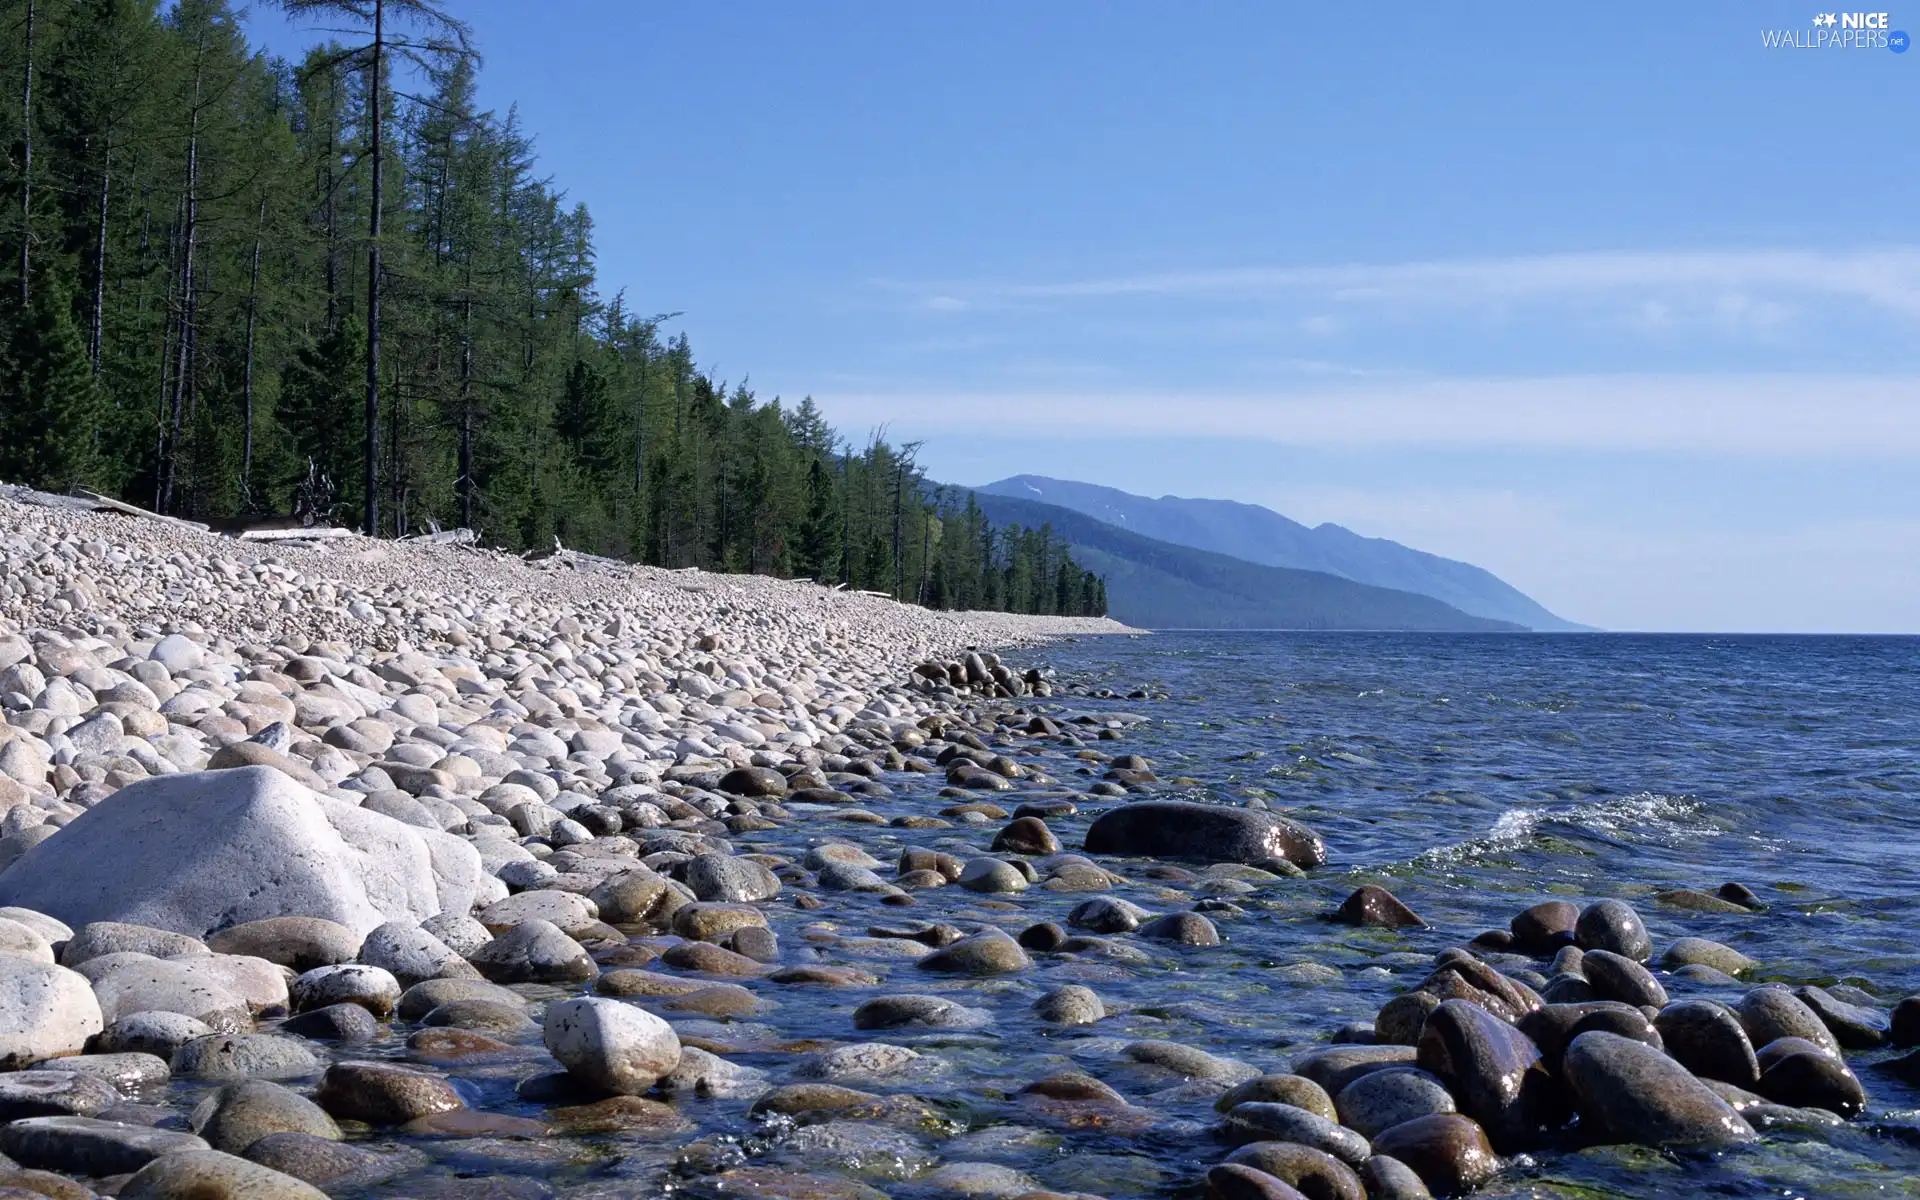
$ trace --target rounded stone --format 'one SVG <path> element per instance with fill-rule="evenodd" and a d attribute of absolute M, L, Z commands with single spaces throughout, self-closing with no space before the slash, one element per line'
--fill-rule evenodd
<path fill-rule="evenodd" d="M 1667 1003 L 1668 997 L 1664 987 L 1641 963 L 1629 957 L 1603 949 L 1588 949 L 1583 956 L 1583 972 L 1598 999 L 1619 1001 L 1630 1005 L 1660 1007 Z"/>
<path fill-rule="evenodd" d="M 1759 1081 L 1759 1068 L 1754 1047 L 1736 1015 L 1721 1004 L 1703 1000 L 1686 1000 L 1666 1005 L 1654 1019 L 1666 1052 L 1695 1075 L 1751 1090 Z"/>
<path fill-rule="evenodd" d="M 1376 885 L 1364 885 L 1349 895 L 1333 916 L 1336 921 L 1354 926 L 1387 928 L 1424 927 L 1426 922 L 1389 891 Z"/>
<path fill-rule="evenodd" d="M 1314 1148 L 1330 1154 L 1351 1166 L 1359 1166 L 1371 1151 L 1366 1136 L 1313 1112 L 1284 1103 L 1255 1101 L 1236 1105 L 1225 1114 L 1224 1134 L 1235 1145 L 1267 1141 L 1289 1142 Z"/>
<path fill-rule="evenodd" d="M 1049 1023 L 1070 1026 L 1092 1024 L 1105 1018 L 1106 1010 L 1099 996 L 1089 988 L 1081 985 L 1066 985 L 1046 992 L 1033 1003 L 1033 1010 L 1040 1019 Z"/>
<path fill-rule="evenodd" d="M 326 1200 L 326 1193 L 297 1178 L 240 1157 L 215 1150 L 190 1150 L 162 1155 L 133 1175 L 117 1193 L 123 1200 Z"/>
<path fill-rule="evenodd" d="M 936 950 L 918 960 L 916 965 L 923 970 L 953 974 L 985 975 L 1013 973 L 1029 969 L 1032 961 L 1014 939 L 998 929 L 988 929 Z"/>
<path fill-rule="evenodd" d="M 1334 1101 L 1320 1085 L 1303 1076 L 1287 1074 L 1268 1074 L 1246 1080 L 1231 1087 L 1215 1101 L 1215 1111 L 1226 1113 L 1239 1104 L 1254 1102 L 1269 1102 L 1287 1104 L 1335 1121 L 1340 1119 Z"/>
<path fill-rule="evenodd" d="M 1196 912 L 1178 912 L 1157 918 L 1141 926 L 1138 932 L 1142 938 L 1188 946 L 1203 947 L 1220 945 L 1221 940 L 1216 927 L 1208 918 Z"/>
<path fill-rule="evenodd" d="M 332 1065 L 322 1078 L 315 1097 L 319 1105 L 335 1118 L 360 1121 L 375 1126 L 400 1126 L 424 1116 L 466 1107 L 454 1088 L 445 1079 L 389 1063 L 347 1062 Z"/>
<path fill-rule="evenodd" d="M 378 1036 L 381 1028 L 380 1021 L 367 1008 L 355 1003 L 336 1003 L 301 1013 L 281 1023 L 280 1032 L 309 1039 L 353 1043 L 369 1042 Z"/>
<path fill-rule="evenodd" d="M 1496 1174 L 1499 1164 L 1484 1131 L 1470 1118 L 1456 1114 L 1435 1114 L 1419 1117 L 1383 1131 L 1372 1140 L 1374 1153 L 1398 1160 L 1414 1172 L 1434 1195 L 1454 1195 L 1472 1191 Z"/>
<path fill-rule="evenodd" d="M 392 1014 L 402 992 L 401 984 L 392 973 L 382 968 L 360 964 L 343 964 L 316 968 L 299 976 L 290 987 L 292 1006 L 298 1013 L 342 1003 L 358 1004 L 375 1016 L 383 1018 Z"/>
<path fill-rule="evenodd" d="M 170 1068 L 175 1077 L 217 1081 L 252 1079 L 284 1080 L 308 1077 L 320 1073 L 322 1061 L 300 1039 L 272 1034 L 216 1034 L 184 1043 L 172 1057 Z"/>
<path fill-rule="evenodd" d="M 337 1141 L 343 1135 L 332 1117 L 314 1102 L 278 1084 L 258 1079 L 225 1085 L 204 1099 L 193 1111 L 189 1126 L 215 1149 L 239 1155 L 260 1138 L 276 1132 L 297 1132 Z"/>
<path fill-rule="evenodd" d="M 1673 1058 L 1639 1041 L 1596 1030 L 1576 1037 L 1565 1052 L 1564 1071 L 1582 1115 L 1617 1140 L 1652 1145 L 1675 1144 L 1717 1146 L 1752 1140 L 1755 1135 L 1750 1125 L 1723 1099 Z"/>
<path fill-rule="evenodd" d="M 1581 912 L 1575 927 L 1575 942 L 1583 951 L 1606 950 L 1644 964 L 1651 956 L 1651 942 L 1641 918 L 1631 906 L 1617 899 L 1605 899 L 1590 905 Z"/>
<path fill-rule="evenodd" d="M 542 1035 L 549 1051 L 572 1075 L 604 1091 L 630 1095 L 642 1093 L 676 1068 L 681 1058 L 681 1045 L 671 1026 L 645 1010 L 614 1000 L 586 996 L 549 1005 Z"/>
<path fill-rule="evenodd" d="M 1226 1163 L 1247 1167 L 1271 1177 L 1315 1200 L 1367 1200 L 1364 1187 L 1354 1169 L 1333 1155 L 1313 1147 L 1290 1142 L 1262 1141 L 1241 1146 L 1227 1156 Z"/>
<path fill-rule="evenodd" d="M 1346 1087 L 1334 1100 L 1341 1123 L 1370 1138 L 1394 1126 L 1422 1116 L 1457 1112 L 1453 1097 L 1439 1078 L 1423 1070 L 1398 1068 L 1374 1072 L 1360 1077 Z"/>
<path fill-rule="evenodd" d="M 289 916 L 260 919 L 233 926 L 208 935 L 207 947 L 216 953 L 253 956 L 302 972 L 354 960 L 361 941 L 350 928 L 333 921 L 314 917 Z"/>

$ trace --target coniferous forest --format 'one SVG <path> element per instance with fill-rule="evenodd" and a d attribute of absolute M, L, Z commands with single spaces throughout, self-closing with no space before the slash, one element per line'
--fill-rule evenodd
<path fill-rule="evenodd" d="M 667 336 L 671 296 L 643 305 L 596 277 L 592 216 L 540 173 L 532 140 L 514 118 L 478 108 L 478 57 L 465 28 L 429 0 L 277 0 L 319 31 L 300 62 L 273 59 L 249 46 L 237 9 L 220 0 L 0 0 L 0 110 L 8 113 L 0 227 L 0 480 L 50 489 L 89 488 L 165 513 L 201 519 L 288 516 L 399 536 L 459 525 L 508 550 L 571 548 L 667 566 L 808 577 L 937 607 L 1104 614 L 1105 588 L 1048 528 L 992 527 L 966 493 L 929 484 L 910 444 L 843 438 L 809 399 L 786 405 L 703 371 L 686 335 Z"/>

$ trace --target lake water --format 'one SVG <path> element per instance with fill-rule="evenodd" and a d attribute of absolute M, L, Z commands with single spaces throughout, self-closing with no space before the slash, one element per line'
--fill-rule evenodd
<path fill-rule="evenodd" d="M 941 773 L 885 772 L 885 793 L 846 798 L 858 811 L 795 804 L 778 822 L 730 837 L 735 850 L 794 865 L 823 840 L 864 847 L 888 879 L 905 846 L 984 855 L 1004 819 L 966 823 L 955 802 L 1071 799 L 1079 811 L 1048 820 L 1069 852 L 1112 798 L 1088 794 L 1103 769 L 1091 750 L 1146 754 L 1169 794 L 1222 803 L 1267 802 L 1320 830 L 1332 860 L 1304 878 L 1243 880 L 1136 860 L 1102 859 L 1126 879 L 1113 893 L 1157 913 L 1207 905 L 1225 944 L 1191 949 L 1117 935 L 1112 953 L 1040 954 L 1015 974 L 958 978 L 918 969 L 925 945 L 879 934 L 919 921 L 1019 930 L 1066 915 L 1089 894 L 1045 887 L 986 897 L 952 885 L 916 891 L 905 908 L 871 892 L 821 890 L 804 877 L 762 909 L 779 940 L 780 963 L 851 966 L 873 978 L 849 987 L 794 986 L 748 974 L 753 1007 L 703 1019 L 657 997 L 636 1000 L 673 1020 L 682 1037 L 782 1085 L 809 1079 L 808 1056 L 829 1045 L 884 1040 L 922 1056 L 884 1078 L 846 1082 L 889 1099 L 878 1113 L 764 1121 L 741 1096 L 674 1095 L 675 1127 L 561 1139 L 369 1137 L 425 1156 L 420 1170 L 359 1195 L 611 1198 L 636 1195 L 922 1200 L 956 1196 L 931 1173 L 945 1163 L 985 1164 L 1057 1192 L 1198 1200 L 1204 1172 L 1231 1149 L 1214 1135 L 1218 1089 L 1142 1063 L 1128 1047 L 1144 1040 L 1182 1043 L 1271 1073 L 1420 982 L 1435 956 L 1544 899 L 1628 898 L 1643 914 L 1658 950 L 1684 934 L 1724 941 L 1758 961 L 1752 979 L 1858 987 L 1884 1007 L 1920 989 L 1913 897 L 1920 888 L 1920 640 L 1590 636 L 1263 635 L 1239 633 L 1087 639 L 1009 656 L 1052 666 L 1063 691 L 1033 707 L 1057 714 L 1133 712 L 1147 718 L 1118 739 L 1077 744 L 985 732 L 997 746 L 1053 779 L 1023 778 L 1012 791 L 955 797 Z M 1633 1147 L 1561 1148 L 1513 1160 L 1481 1194 L 1490 1197 L 1874 1197 L 1920 1195 L 1920 1093 L 1876 1068 L 1893 1050 L 1849 1056 L 1873 1098 L 1868 1114 L 1839 1128 L 1775 1130 L 1756 1145 L 1713 1156 Z M 550 1106 L 517 1095 L 519 1081 L 553 1066 L 532 1034 L 513 1055 L 446 1067 L 478 1109 L 551 1120 Z M 853 1009 L 876 995 L 936 994 L 982 1013 L 972 1028 L 856 1030 Z M 1356 930 L 1321 918 L 1362 882 L 1383 883 L 1430 922 L 1428 930 Z M 1131 1108 L 1075 1115 L 1020 1096 L 1023 1085 L 1069 1070 L 1090 1073 L 1121 1092 Z M 1679 912 L 1654 902 L 1654 892 L 1679 886 L 1711 891 L 1727 880 L 1751 886 L 1768 908 L 1750 915 Z M 1111 1014 L 1094 1024 L 1062 1028 L 1037 1018 L 1034 998 L 1065 983 L 1095 988 Z M 1737 999 L 1743 990 L 1665 978 L 1673 996 Z M 400 1025 L 361 1054 L 407 1056 Z M 1086 689 L 1162 694 L 1165 698 L 1089 699 Z M 892 824 L 946 813 L 942 829 Z M 535 1000 L 584 988 L 523 988 Z"/>
<path fill-rule="evenodd" d="M 1251 963 L 1317 961 L 1343 968 L 1342 985 L 1214 997 L 1267 1010 L 1219 1049 L 1264 1063 L 1277 1043 L 1320 1036 L 1344 1020 L 1360 1020 L 1418 978 L 1364 979 L 1367 961 L 1409 948 L 1433 951 L 1505 925 L 1513 913 L 1542 899 L 1622 897 L 1637 905 L 1659 947 L 1679 935 L 1709 936 L 1759 960 L 1754 979 L 1859 986 L 1887 1004 L 1920 990 L 1920 810 L 1920 639 L 1589 635 L 1529 636 L 1229 633 L 1078 642 L 1049 656 L 1062 675 L 1125 691 L 1143 684 L 1169 699 L 1117 704 L 1152 716 L 1125 744 L 1152 759 L 1161 778 L 1188 775 L 1214 800 L 1263 798 L 1322 832 L 1332 860 L 1313 877 L 1316 902 L 1329 905 L 1362 881 L 1385 884 L 1435 927 L 1417 935 L 1331 934 L 1288 904 L 1229 923 L 1235 980 L 1259 978 Z M 1875 1101 L 1867 1116 L 1833 1138 L 1772 1137 L 1764 1147 L 1708 1161 L 1612 1149 L 1540 1158 L 1504 1176 L 1486 1195 L 1920 1195 L 1920 1093 L 1871 1069 L 1884 1052 L 1851 1059 Z M 1674 912 L 1651 902 L 1651 892 L 1683 886 L 1711 891 L 1729 879 L 1753 887 L 1769 910 L 1754 916 Z M 1675 998 L 1716 993 L 1669 982 Z"/>

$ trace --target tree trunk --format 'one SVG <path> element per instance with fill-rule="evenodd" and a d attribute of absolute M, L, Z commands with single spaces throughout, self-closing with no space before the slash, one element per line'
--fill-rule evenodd
<path fill-rule="evenodd" d="M 253 507 L 250 476 L 254 452 L 255 418 L 254 409 L 254 373 L 259 281 L 262 241 L 267 204 L 264 192 L 259 205 L 252 253 L 246 323 L 243 386 L 243 455 L 241 486 L 243 501 L 249 508 Z"/>
<path fill-rule="evenodd" d="M 460 392 L 460 435 L 457 489 L 459 494 L 461 527 L 473 529 L 474 492 L 472 376 L 473 372 L 472 299 L 472 260 L 469 252 L 467 267 L 467 290 L 464 300 Z"/>
<path fill-rule="evenodd" d="M 374 0 L 374 37 L 372 45 L 370 87 L 371 216 L 369 229 L 364 472 L 364 529 L 369 536 L 379 535 L 378 469 L 379 465 L 379 368 L 381 323 L 380 299 L 383 156 L 382 140 L 383 90 L 382 84 L 384 0 Z"/>
<path fill-rule="evenodd" d="M 20 307 L 23 314 L 30 308 L 31 179 L 33 146 L 32 125 L 32 93 L 36 6 L 34 0 L 27 0 L 25 28 L 25 60 L 22 127 L 23 135 L 20 265 Z"/>
<path fill-rule="evenodd" d="M 108 239 L 108 223 L 111 177 L 111 159 L 112 149 L 110 141 L 104 151 L 99 194 L 95 252 L 96 256 L 93 305 L 89 343 L 89 349 L 92 372 L 97 377 L 100 371 L 103 348 L 104 309 Z"/>
<path fill-rule="evenodd" d="M 197 190 L 200 73 L 196 66 L 194 101 L 188 145 L 180 303 L 180 326 L 173 394 L 166 438 L 166 452 L 159 509 L 163 514 L 171 507 L 177 474 L 183 413 L 190 390 L 194 348 L 195 280 L 198 211 Z"/>

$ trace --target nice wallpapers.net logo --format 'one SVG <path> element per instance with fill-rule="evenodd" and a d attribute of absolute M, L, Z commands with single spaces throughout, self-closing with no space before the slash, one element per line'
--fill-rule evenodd
<path fill-rule="evenodd" d="M 1814 15 L 1807 29 L 1767 29 L 1762 31 L 1762 46 L 1772 49 L 1857 50 L 1884 49 L 1899 54 L 1908 51 L 1911 39 L 1905 31 L 1892 29 L 1889 14 L 1884 12 L 1821 12 Z"/>

